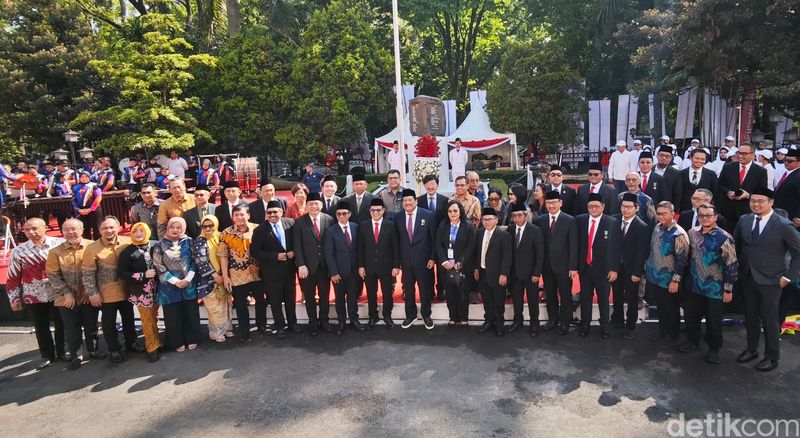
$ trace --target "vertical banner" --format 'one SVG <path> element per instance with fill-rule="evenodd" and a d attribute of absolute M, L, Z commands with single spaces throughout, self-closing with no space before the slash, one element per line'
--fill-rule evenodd
<path fill-rule="evenodd" d="M 616 136 L 615 140 L 625 140 L 627 143 L 629 148 L 633 148 L 633 138 L 629 135 L 630 129 L 637 127 L 638 99 L 636 96 L 630 95 L 619 95 L 618 99 L 617 124 L 616 129 Z"/>
<path fill-rule="evenodd" d="M 789 118 L 784 115 L 781 120 L 778 124 L 776 129 L 775 140 L 775 149 L 782 147 L 784 135 L 784 132 L 788 130 L 792 127 L 793 123 L 793 119 Z M 794 115 L 793 111 L 788 110 L 784 109 L 782 114 Z"/>
<path fill-rule="evenodd" d="M 452 135 L 457 129 L 456 102 L 455 100 L 444 100 L 446 121 L 446 136 L 448 137 Z"/>
<path fill-rule="evenodd" d="M 402 87 L 404 103 L 404 109 L 407 113 L 409 109 L 409 100 L 415 97 L 415 84 L 403 84 Z"/>
<path fill-rule="evenodd" d="M 756 96 L 755 89 L 747 91 L 743 99 L 741 107 L 740 116 L 738 137 L 739 141 L 738 144 L 745 142 L 750 142 L 750 136 L 753 128 L 755 113 L 755 98 Z"/>
<path fill-rule="evenodd" d="M 711 90 L 707 88 L 704 88 L 702 110 L 701 131 L 700 140 L 703 145 L 709 145 L 714 137 L 714 128 L 716 121 L 714 114 L 716 96 L 712 94 Z"/>
<path fill-rule="evenodd" d="M 651 92 L 648 96 L 648 114 L 649 128 L 651 134 L 655 132 L 655 96 Z"/>
<path fill-rule="evenodd" d="M 602 100 L 589 100 L 589 150 L 598 153 L 603 147 L 610 148 L 610 127 L 611 101 L 607 99 Z"/>
<path fill-rule="evenodd" d="M 676 124 L 674 139 L 685 139 L 693 137 L 693 129 L 697 97 L 697 87 L 684 90 L 679 94 Z"/>

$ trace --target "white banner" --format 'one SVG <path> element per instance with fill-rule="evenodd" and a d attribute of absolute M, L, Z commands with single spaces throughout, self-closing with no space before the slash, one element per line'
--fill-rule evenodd
<path fill-rule="evenodd" d="M 689 139 L 693 137 L 693 128 L 698 89 L 695 87 L 690 89 L 685 90 L 679 94 L 675 132 L 674 135 L 674 140 L 681 139 Z"/>
<path fill-rule="evenodd" d="M 627 142 L 629 150 L 633 148 L 633 143 L 634 139 L 629 135 L 631 129 L 637 127 L 638 99 L 635 95 L 620 95 L 618 99 L 617 124 L 616 129 L 616 136 L 615 140 L 624 140 Z"/>
<path fill-rule="evenodd" d="M 446 137 L 451 136 L 457 129 L 456 100 L 444 100 L 443 102 L 445 107 L 446 125 Z"/>
<path fill-rule="evenodd" d="M 793 119 L 782 116 L 781 122 L 778 123 L 776 131 L 776 136 L 775 147 L 779 149 L 782 145 L 784 136 L 784 132 L 791 128 L 793 123 Z M 795 112 L 785 109 L 784 108 L 783 113 L 793 116 Z"/>
<path fill-rule="evenodd" d="M 610 133 L 611 123 L 610 119 L 611 107 L 611 101 L 607 99 L 602 100 L 589 100 L 589 151 L 599 152 L 604 147 L 610 149 Z"/>

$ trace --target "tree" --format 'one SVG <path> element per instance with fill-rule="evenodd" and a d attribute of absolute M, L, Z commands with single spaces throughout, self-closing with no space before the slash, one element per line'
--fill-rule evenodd
<path fill-rule="evenodd" d="M 392 97 L 393 67 L 392 58 L 388 48 L 379 43 L 376 32 L 389 32 L 388 28 L 375 29 L 372 25 L 376 19 L 376 12 L 363 0 L 334 0 L 324 10 L 315 12 L 302 36 L 302 45 L 294 62 L 291 78 L 299 97 L 291 103 L 293 120 L 276 132 L 276 141 L 293 147 L 301 157 L 312 157 L 321 154 L 320 143 L 331 145 L 342 151 L 364 136 L 365 132 L 371 137 L 387 128 L 393 113 L 394 101 Z"/>
<path fill-rule="evenodd" d="M 548 151 L 554 151 L 561 145 L 574 145 L 582 134 L 577 122 L 585 110 L 581 77 L 563 56 L 563 49 L 551 43 L 540 42 L 515 45 L 507 51 L 500 66 L 498 75 L 491 83 L 487 91 L 487 109 L 493 128 L 516 132 L 521 142 L 533 144 L 534 148 L 542 147 Z"/>
<path fill-rule="evenodd" d="M 97 110 L 83 111 L 71 124 L 83 130 L 84 136 L 97 141 L 97 145 L 110 151 L 121 152 L 142 148 L 169 149 L 184 149 L 193 147 L 198 140 L 213 141 L 210 135 L 200 128 L 191 111 L 198 109 L 200 102 L 196 96 L 187 96 L 185 91 L 194 78 L 191 69 L 198 66 L 213 67 L 217 59 L 207 54 L 190 55 L 192 47 L 181 35 L 183 30 L 172 15 L 150 13 L 127 21 L 123 26 L 135 26 L 143 31 L 140 39 L 126 41 L 117 31 L 105 31 L 103 49 L 107 57 L 88 63 L 108 85 L 119 89 L 119 97 L 115 103 Z"/>
<path fill-rule="evenodd" d="M 0 137 L 5 145 L 14 144 L 24 147 L 27 151 L 50 152 L 63 144 L 63 132 L 67 130 L 68 123 L 81 111 L 92 107 L 100 94 L 89 95 L 92 84 L 97 82 L 97 75 L 84 67 L 94 57 L 96 44 L 89 21 L 75 4 L 69 1 L 28 0 L 10 3 L 0 16 Z"/>

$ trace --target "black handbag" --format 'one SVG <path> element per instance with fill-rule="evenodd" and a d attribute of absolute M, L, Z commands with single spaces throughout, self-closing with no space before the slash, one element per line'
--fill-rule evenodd
<path fill-rule="evenodd" d="M 459 270 L 454 269 L 446 270 L 446 275 L 447 281 L 457 286 L 463 286 L 465 279 L 465 275 Z"/>

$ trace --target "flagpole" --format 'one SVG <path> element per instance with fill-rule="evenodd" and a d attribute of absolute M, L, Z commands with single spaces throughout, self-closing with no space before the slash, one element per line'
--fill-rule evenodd
<path fill-rule="evenodd" d="M 394 43 L 395 84 L 396 104 L 396 117 L 398 137 L 398 152 L 400 152 L 400 169 L 396 169 L 400 172 L 400 178 L 402 182 L 406 182 L 406 174 L 405 169 L 407 160 L 405 147 L 403 115 L 403 103 L 401 79 L 400 47 L 399 30 L 398 0 L 392 0 L 393 35 Z"/>

